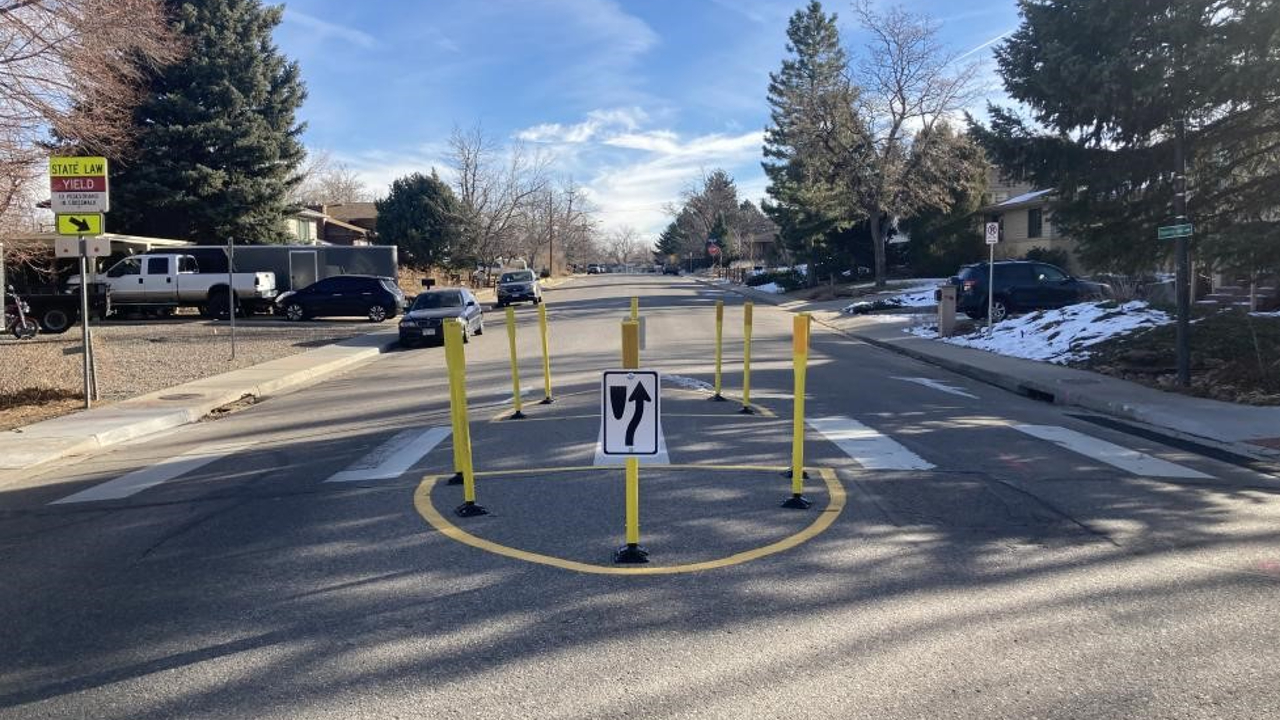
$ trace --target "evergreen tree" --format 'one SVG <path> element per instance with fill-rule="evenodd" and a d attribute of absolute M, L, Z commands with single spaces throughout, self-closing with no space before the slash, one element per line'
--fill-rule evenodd
<path fill-rule="evenodd" d="M 281 21 L 284 6 L 263 6 L 260 0 L 169 0 L 167 4 L 175 29 L 188 44 L 188 58 L 152 72 L 144 98 L 132 116 L 137 152 L 113 165 L 111 226 L 119 232 L 221 243 L 230 238 L 239 243 L 285 242 L 288 190 L 298 182 L 297 169 L 305 153 L 298 139 L 303 127 L 295 121 L 295 113 L 306 96 L 297 65 L 283 57 L 272 41 L 271 32 Z"/>
<path fill-rule="evenodd" d="M 995 53 L 1008 94 L 1031 110 L 1027 119 L 1006 108 L 992 107 L 990 127 L 976 127 L 977 135 L 997 165 L 1056 191 L 1052 209 L 1056 226 L 1079 242 L 1082 259 L 1090 267 L 1123 271 L 1147 270 L 1171 251 L 1173 244 L 1156 241 L 1156 227 L 1170 221 L 1177 124 L 1185 121 L 1191 215 L 1196 227 L 1196 246 L 1203 260 L 1254 262 L 1247 238 L 1274 247 L 1280 241 L 1275 212 L 1280 203 L 1280 166 L 1275 155 L 1280 144 L 1280 34 L 1280 3 L 1243 0 L 1021 0 L 1021 27 Z"/>
<path fill-rule="evenodd" d="M 790 250 L 805 260 L 812 260 L 816 252 L 827 253 L 820 247 L 842 228 L 861 221 L 866 216 L 841 198 L 840 185 L 859 173 L 849 164 L 866 140 L 865 130 L 853 110 L 859 91 L 847 81 L 847 59 L 841 46 L 835 14 L 827 16 L 818 0 L 812 0 L 807 7 L 792 14 L 788 29 L 787 57 L 777 73 L 771 73 L 767 100 L 771 107 L 771 123 L 765 133 L 763 168 L 769 180 L 767 191 L 771 199 L 762 208 L 779 227 L 780 237 Z"/>
<path fill-rule="evenodd" d="M 685 251 L 687 240 L 677 223 L 673 221 L 662 231 L 655 245 L 654 255 L 657 262 L 670 263 L 673 256 L 678 260 L 679 256 Z"/>
<path fill-rule="evenodd" d="M 987 187 L 989 165 L 981 149 L 968 135 L 956 133 L 946 124 L 934 128 L 936 148 L 922 168 L 918 179 L 945 189 L 949 196 L 945 201 L 902 220 L 898 229 L 911 237 L 906 249 L 909 263 L 914 271 L 927 275 L 951 275 L 962 264 L 979 261 L 984 257 L 985 243 L 976 214 L 982 206 Z"/>
<path fill-rule="evenodd" d="M 402 252 L 404 262 L 417 267 L 427 267 L 450 263 L 460 247 L 463 223 L 461 207 L 451 188 L 441 180 L 433 170 L 431 176 L 415 173 L 395 180 L 387 197 L 376 202 L 378 235 L 382 240 L 396 245 Z"/>

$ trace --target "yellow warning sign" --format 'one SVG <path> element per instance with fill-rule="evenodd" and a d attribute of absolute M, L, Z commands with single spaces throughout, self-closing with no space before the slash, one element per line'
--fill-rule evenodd
<path fill-rule="evenodd" d="M 60 214 L 56 215 L 57 225 L 57 234 L 62 235 L 101 235 L 104 231 L 103 214 Z"/>

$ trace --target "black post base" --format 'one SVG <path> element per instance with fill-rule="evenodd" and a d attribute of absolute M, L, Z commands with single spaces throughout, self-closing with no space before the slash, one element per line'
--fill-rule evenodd
<path fill-rule="evenodd" d="M 539 404 L 546 405 L 554 403 L 554 397 L 548 396 L 541 400 Z"/>
<path fill-rule="evenodd" d="M 793 477 L 793 472 L 789 469 L 780 473 L 782 477 L 789 479 Z M 802 471 L 802 479 L 810 479 L 810 474 L 806 471 Z"/>
<path fill-rule="evenodd" d="M 720 394 L 715 394 L 709 398 L 709 400 L 719 402 L 726 402 L 729 400 Z"/>
<path fill-rule="evenodd" d="M 525 419 L 525 414 L 521 411 L 517 411 L 507 418 L 507 420 L 518 420 Z"/>
<path fill-rule="evenodd" d="M 449 485 L 462 485 L 464 481 L 463 473 L 457 471 L 454 475 L 449 478 L 446 484 Z"/>
<path fill-rule="evenodd" d="M 624 564 L 642 564 L 648 562 L 648 551 L 636 544 L 626 544 L 614 552 L 613 558 L 615 563 Z"/>
<path fill-rule="evenodd" d="M 488 514 L 488 510 L 482 506 L 478 505 L 473 502 L 468 501 L 457 507 L 453 512 L 460 517 L 474 517 Z"/>
<path fill-rule="evenodd" d="M 796 509 L 808 509 L 812 506 L 812 502 L 799 494 L 794 494 L 780 505 L 785 508 Z"/>
<path fill-rule="evenodd" d="M 753 415 L 757 412 L 752 408 L 752 407 L 748 405 L 744 405 L 739 412 L 740 414 Z"/>

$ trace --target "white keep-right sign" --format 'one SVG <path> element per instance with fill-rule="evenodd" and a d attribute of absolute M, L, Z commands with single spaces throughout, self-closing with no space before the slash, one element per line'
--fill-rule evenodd
<path fill-rule="evenodd" d="M 607 456 L 654 456 L 659 454 L 660 390 L 659 374 L 656 370 L 608 370 L 603 373 L 601 389 L 602 439 L 602 453 Z"/>

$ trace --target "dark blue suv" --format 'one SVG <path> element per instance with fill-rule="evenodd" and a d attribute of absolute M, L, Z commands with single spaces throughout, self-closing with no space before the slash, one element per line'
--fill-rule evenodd
<path fill-rule="evenodd" d="M 993 321 L 999 322 L 1012 313 L 1026 310 L 1053 309 L 1093 299 L 1108 297 L 1110 288 L 1103 284 L 1081 280 L 1050 264 L 1031 261 L 999 261 L 994 264 L 994 296 L 992 306 Z M 987 262 L 963 266 L 957 276 L 950 278 L 949 283 L 957 286 L 957 310 L 974 319 L 985 318 L 988 307 L 988 280 L 991 269 Z"/>
<path fill-rule="evenodd" d="M 287 319 L 297 321 L 315 317 L 362 316 L 373 322 L 381 322 L 402 312 L 407 300 L 393 278 L 368 275 L 337 275 L 320 280 L 296 292 L 283 293 L 275 302 Z"/>

